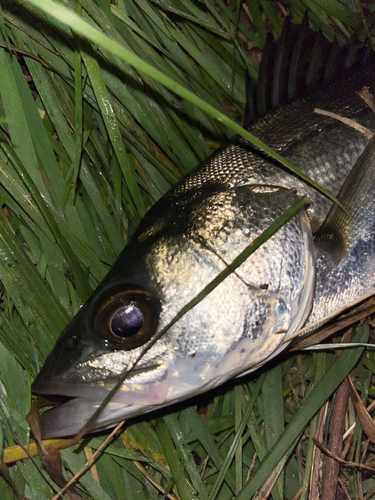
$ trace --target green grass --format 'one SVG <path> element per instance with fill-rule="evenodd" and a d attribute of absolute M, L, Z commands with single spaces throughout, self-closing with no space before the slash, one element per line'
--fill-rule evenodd
<path fill-rule="evenodd" d="M 247 57 L 245 41 L 262 49 L 267 31 L 281 32 L 283 12 L 276 4 L 262 0 L 247 2 L 248 15 L 239 2 L 216 2 L 216 9 L 207 2 L 130 0 L 82 0 L 78 3 L 67 0 L 56 5 L 48 0 L 24 2 L 3 1 L 0 29 L 0 275 L 2 295 L 0 315 L 0 439 L 0 458 L 11 465 L 8 470 L 0 463 L 0 499 L 9 500 L 17 494 L 36 500 L 50 499 L 60 490 L 43 470 L 39 457 L 22 459 L 22 447 L 29 442 L 29 428 L 25 418 L 31 403 L 30 385 L 60 332 L 106 273 L 142 217 L 158 198 L 220 145 L 242 131 L 239 125 L 245 105 L 245 71 L 256 80 L 257 66 Z M 317 480 L 312 475 L 315 450 L 312 439 L 321 424 L 320 409 L 359 360 L 356 369 L 356 386 L 365 405 L 375 397 L 372 379 L 375 368 L 374 355 L 356 347 L 337 357 L 329 353 L 299 354 L 215 391 L 198 401 L 170 408 L 162 417 L 127 424 L 121 435 L 102 451 L 93 471 L 83 474 L 76 486 L 83 498 L 110 499 L 127 498 L 136 500 L 164 498 L 156 486 L 174 499 L 253 499 L 259 489 L 272 490 L 273 499 L 293 499 L 301 489 L 301 498 L 309 498 L 308 485 Z M 324 2 L 296 1 L 282 3 L 295 20 L 300 22 L 307 6 L 311 23 L 331 39 L 337 29 L 362 39 L 367 32 L 356 3 Z M 90 438 L 62 451 L 63 470 L 67 479 L 79 471 L 89 456 L 105 440 L 105 436 Z M 375 483 L 359 471 L 343 468 L 341 476 L 350 491 L 369 496 Z M 359 462 L 364 451 L 361 425 L 353 407 L 349 405 L 348 422 L 357 424 L 345 459 Z M 352 340 L 367 340 L 368 326 L 358 328 Z M 374 454 L 371 442 L 364 457 L 369 462 Z"/>

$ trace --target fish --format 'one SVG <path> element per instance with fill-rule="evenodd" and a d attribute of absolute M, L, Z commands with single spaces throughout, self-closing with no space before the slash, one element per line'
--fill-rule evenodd
<path fill-rule="evenodd" d="M 316 107 L 348 118 L 370 130 L 375 130 L 375 115 L 357 93 L 364 86 L 375 92 L 375 69 L 372 63 L 337 71 L 344 77 L 322 88 L 318 88 L 332 70 L 330 59 L 337 61 L 337 47 L 329 51 L 324 68 L 320 65 L 320 81 L 312 81 L 313 93 L 301 99 L 296 75 L 283 88 L 278 84 L 286 78 L 275 71 L 285 72 L 283 57 L 289 60 L 289 75 L 293 73 L 297 51 L 310 39 L 308 34 L 295 44 L 285 37 L 288 46 L 273 57 L 274 85 L 269 89 L 272 111 L 265 107 L 266 98 L 257 92 L 263 115 L 250 126 L 251 133 L 294 164 L 343 203 L 346 211 L 322 193 L 245 140 L 240 139 L 221 149 L 164 195 L 146 215 L 103 281 L 61 334 L 32 386 L 32 393 L 60 403 L 40 415 L 43 438 L 74 435 L 84 427 L 117 384 L 118 388 L 87 431 L 108 428 L 123 420 L 164 407 L 210 390 L 230 379 L 253 372 L 285 349 L 291 336 L 305 325 L 313 324 L 373 289 L 375 273 L 375 181 L 374 141 L 355 128 L 332 117 L 315 113 Z M 183 314 L 187 306 L 257 238 L 302 197 L 307 197 L 310 203 L 263 244 L 206 296 Z M 284 94 L 291 103 L 283 104 Z"/>

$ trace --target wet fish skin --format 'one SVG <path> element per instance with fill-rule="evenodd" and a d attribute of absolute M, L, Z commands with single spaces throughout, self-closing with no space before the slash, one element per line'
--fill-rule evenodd
<path fill-rule="evenodd" d="M 98 326 L 97 318 L 102 317 L 100 325 L 110 322 L 115 309 L 137 306 L 145 315 L 149 314 L 149 305 L 154 311 L 154 321 L 149 330 L 156 334 L 239 253 L 294 202 L 297 196 L 306 195 L 312 200 L 307 215 L 303 212 L 285 226 L 208 296 L 182 318 L 145 354 L 132 377 L 127 380 L 97 421 L 97 427 L 109 426 L 122 419 L 157 408 L 205 391 L 232 377 L 257 368 L 281 350 L 281 342 L 306 322 L 313 307 L 313 317 L 318 321 L 331 305 L 326 276 L 337 265 L 318 247 L 318 293 L 313 304 L 316 264 L 312 233 L 320 228 L 331 206 L 331 202 L 295 176 L 276 165 L 262 153 L 244 141 L 239 141 L 213 156 L 206 164 L 188 176 L 157 203 L 146 217 L 104 281 L 62 334 L 33 385 L 34 393 L 62 395 L 76 398 L 43 415 L 42 426 L 45 437 L 73 434 L 81 428 L 123 372 L 136 358 L 143 346 L 127 349 L 126 342 L 107 335 Z M 371 68 L 349 78 L 312 98 L 292 104 L 269 115 L 254 126 L 252 132 L 336 195 L 368 142 L 360 133 L 332 119 L 313 113 L 314 107 L 320 107 L 357 120 L 363 125 L 375 129 L 372 114 L 355 92 L 364 86 L 375 87 L 375 71 Z M 358 280 L 370 270 L 363 267 L 354 271 Z M 335 285 L 341 287 L 343 275 L 339 268 Z"/>

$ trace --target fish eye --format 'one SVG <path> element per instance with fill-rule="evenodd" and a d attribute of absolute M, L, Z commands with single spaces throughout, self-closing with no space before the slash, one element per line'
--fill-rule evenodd
<path fill-rule="evenodd" d="M 95 329 L 106 339 L 119 345 L 120 348 L 128 350 L 145 344 L 151 338 L 155 331 L 157 326 L 157 308 L 155 302 L 149 293 L 144 288 L 128 285 L 126 290 L 122 290 L 109 296 L 99 307 L 96 314 L 95 323 Z"/>
<path fill-rule="evenodd" d="M 142 327 L 144 322 L 143 318 L 143 314 L 141 310 L 133 304 L 129 304 L 129 305 L 122 307 L 115 312 L 110 321 L 110 327 L 114 335 L 124 338 L 131 337 L 135 335 L 140 331 Z"/>

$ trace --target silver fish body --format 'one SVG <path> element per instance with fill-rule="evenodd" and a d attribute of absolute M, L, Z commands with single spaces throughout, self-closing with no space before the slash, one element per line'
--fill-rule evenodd
<path fill-rule="evenodd" d="M 253 254 L 215 289 L 167 330 L 142 357 L 96 421 L 95 428 L 108 427 L 123 419 L 147 412 L 203 392 L 231 378 L 256 369 L 285 348 L 288 337 L 309 321 L 316 321 L 370 290 L 373 286 L 375 265 L 373 182 L 361 182 L 367 190 L 351 221 L 343 225 L 345 254 L 340 260 L 322 238 L 314 240 L 332 206 L 330 200 L 242 140 L 217 153 L 164 196 L 147 215 L 105 279 L 62 334 L 33 385 L 36 394 L 66 396 L 72 399 L 41 415 L 44 437 L 74 434 L 84 425 L 123 373 L 130 368 L 148 343 L 173 320 L 175 316 L 243 250 L 303 194 L 310 199 L 309 208 L 296 216 Z M 286 106 L 258 121 L 250 131 L 288 159 L 321 185 L 337 195 L 369 140 L 359 132 L 331 118 L 313 113 L 316 106 L 348 117 L 371 129 L 375 128 L 373 114 L 355 92 L 365 85 L 375 89 L 375 70 L 358 72 L 311 98 Z"/>

